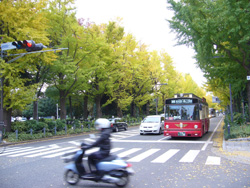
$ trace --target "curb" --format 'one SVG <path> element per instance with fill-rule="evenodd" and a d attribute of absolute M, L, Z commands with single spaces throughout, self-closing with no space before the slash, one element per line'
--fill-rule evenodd
<path fill-rule="evenodd" d="M 223 135 L 223 150 L 230 151 L 250 151 L 250 138 L 243 138 L 235 139 L 231 139 L 227 141 L 225 139 Z"/>
<path fill-rule="evenodd" d="M 249 138 L 231 139 L 233 140 L 226 141 L 224 137 L 223 124 L 225 122 L 222 122 L 219 129 L 216 132 L 215 137 L 213 137 L 213 141 L 214 143 L 212 148 L 212 152 L 221 157 L 237 162 L 250 165 L 250 143 Z"/>

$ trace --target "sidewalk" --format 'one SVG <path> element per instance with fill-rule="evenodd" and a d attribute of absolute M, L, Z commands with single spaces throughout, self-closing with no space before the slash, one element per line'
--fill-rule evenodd
<path fill-rule="evenodd" d="M 250 166 L 250 138 L 245 138 L 233 139 L 226 141 L 224 138 L 223 130 L 223 126 L 224 122 L 222 122 L 216 133 L 215 133 L 213 141 L 214 141 L 212 151 L 219 156 L 227 158 L 227 159 L 242 163 L 249 164 Z"/>

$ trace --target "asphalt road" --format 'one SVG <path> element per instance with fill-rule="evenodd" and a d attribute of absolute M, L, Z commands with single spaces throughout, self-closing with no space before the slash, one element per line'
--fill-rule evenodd
<path fill-rule="evenodd" d="M 112 152 L 121 156 L 127 157 L 132 166 L 135 171 L 135 175 L 131 177 L 128 187 L 142 188 L 147 187 L 181 187 L 204 188 L 225 187 L 227 188 L 250 187 L 250 164 L 231 161 L 224 157 L 218 156 L 212 152 L 214 131 L 218 128 L 221 117 L 210 119 L 210 129 L 208 133 L 201 138 L 182 138 L 174 139 L 166 137 L 162 135 L 139 135 L 138 128 L 129 128 L 128 131 L 123 131 L 112 134 L 112 144 L 113 148 Z M 30 187 L 34 188 L 63 187 L 115 187 L 114 185 L 81 180 L 76 186 L 70 186 L 64 182 L 63 177 L 65 163 L 60 159 L 61 153 L 76 149 L 76 145 L 83 141 L 92 141 L 87 135 L 83 135 L 74 137 L 23 144 L 8 147 L 4 153 L 0 157 L 0 187 L 7 188 L 25 188 Z"/>

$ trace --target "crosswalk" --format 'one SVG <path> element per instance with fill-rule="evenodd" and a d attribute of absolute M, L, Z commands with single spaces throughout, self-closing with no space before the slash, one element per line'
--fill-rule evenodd
<path fill-rule="evenodd" d="M 176 161 L 176 160 L 180 163 L 194 163 L 197 157 L 201 152 L 201 150 L 195 150 L 181 151 L 181 149 L 172 149 L 152 148 L 148 149 L 133 147 L 135 148 L 124 148 L 116 147 L 111 150 L 111 153 L 115 154 L 121 157 L 126 157 L 128 162 L 137 163 L 145 161 L 156 164 L 161 164 L 169 162 L 172 160 Z M 35 147 L 7 147 L 5 152 L 2 154 L 0 154 L 0 158 L 2 157 L 15 158 L 13 157 L 34 158 L 39 157 L 47 159 L 57 157 L 61 157 L 65 153 L 71 152 L 80 150 L 73 145 L 77 145 L 77 142 L 72 142 L 68 142 L 73 146 L 62 147 L 54 144 L 54 145 Z M 221 158 L 216 156 L 207 156 L 205 163 L 205 165 L 221 165 Z M 93 148 L 86 151 L 86 155 L 99 150 L 98 148 Z"/>
<path fill-rule="evenodd" d="M 111 140 L 118 140 L 131 137 L 134 136 L 139 135 L 139 130 L 135 129 L 133 130 L 125 131 L 112 133 L 111 136 Z"/>
<path fill-rule="evenodd" d="M 138 135 L 139 135 L 139 131 L 136 129 L 128 131 L 116 132 L 112 133 L 110 139 L 112 140 L 110 141 L 115 141 L 124 139 Z M 97 138 L 87 138 L 85 139 L 83 140 L 89 142 L 94 142 Z M 94 134 L 92 137 L 96 137 L 95 136 Z M 96 136 L 97 137 L 98 137 L 98 135 Z"/>

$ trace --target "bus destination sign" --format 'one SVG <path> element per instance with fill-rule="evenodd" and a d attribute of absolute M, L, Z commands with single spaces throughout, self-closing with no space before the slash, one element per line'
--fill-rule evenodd
<path fill-rule="evenodd" d="M 193 100 L 191 99 L 172 99 L 171 102 L 171 104 L 192 104 L 193 102 Z"/>

